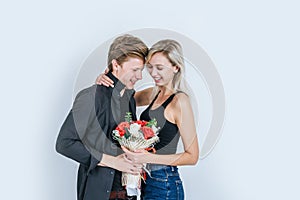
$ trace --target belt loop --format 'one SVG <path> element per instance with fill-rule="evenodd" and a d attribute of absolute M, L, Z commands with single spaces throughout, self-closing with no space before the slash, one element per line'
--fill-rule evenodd
<path fill-rule="evenodd" d="M 171 171 L 174 172 L 175 171 L 174 166 L 171 166 Z"/>

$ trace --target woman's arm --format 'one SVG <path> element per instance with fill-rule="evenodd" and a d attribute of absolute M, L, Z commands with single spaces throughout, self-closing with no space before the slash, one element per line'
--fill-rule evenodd
<path fill-rule="evenodd" d="M 174 116 L 175 121 L 179 129 L 183 143 L 184 147 L 184 152 L 176 154 L 164 155 L 153 154 L 146 151 L 132 152 L 124 150 L 130 160 L 134 162 L 141 163 L 151 163 L 169 165 L 177 166 L 182 165 L 194 165 L 197 163 L 199 156 L 199 151 L 198 142 L 194 120 L 193 114 L 190 102 L 188 96 L 182 93 L 175 96 L 174 101 L 175 107 L 171 111 Z"/>

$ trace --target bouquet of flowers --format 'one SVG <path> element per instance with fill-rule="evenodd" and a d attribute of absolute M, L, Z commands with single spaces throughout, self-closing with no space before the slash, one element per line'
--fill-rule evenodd
<path fill-rule="evenodd" d="M 140 149 L 146 149 L 152 146 L 159 141 L 158 132 L 159 128 L 157 128 L 157 123 L 156 119 L 153 119 L 148 122 L 143 120 L 132 121 L 131 113 L 127 111 L 125 118 L 125 122 L 121 122 L 113 132 L 113 138 L 118 141 L 120 145 L 125 147 L 132 151 Z M 140 196 L 141 175 L 135 175 L 122 172 L 122 185 L 126 187 L 127 192 L 129 196 L 135 195 Z"/>

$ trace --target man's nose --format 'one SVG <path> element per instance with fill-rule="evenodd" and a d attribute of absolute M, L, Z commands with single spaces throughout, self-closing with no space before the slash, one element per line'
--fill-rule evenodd
<path fill-rule="evenodd" d="M 143 79 L 142 78 L 142 71 L 138 70 L 140 71 L 137 71 L 136 78 L 139 80 Z"/>

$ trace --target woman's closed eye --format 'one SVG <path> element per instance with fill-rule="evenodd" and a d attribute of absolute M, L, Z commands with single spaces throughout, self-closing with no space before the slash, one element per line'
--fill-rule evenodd
<path fill-rule="evenodd" d="M 150 64 L 147 64 L 146 67 L 148 69 L 152 69 L 154 67 Z"/>

